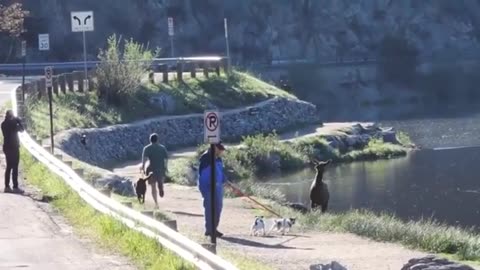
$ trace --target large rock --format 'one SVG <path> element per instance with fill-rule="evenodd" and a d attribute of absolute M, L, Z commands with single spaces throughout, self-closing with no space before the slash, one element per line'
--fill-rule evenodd
<path fill-rule="evenodd" d="M 346 268 L 339 263 L 335 261 L 331 262 L 333 263 L 327 264 L 320 264 L 312 265 L 310 266 L 310 270 L 347 270 L 347 268 Z"/>
<path fill-rule="evenodd" d="M 455 263 L 450 261 L 446 259 L 438 258 L 434 256 L 427 256 L 427 257 L 411 259 L 408 263 L 403 266 L 401 270 L 475 270 L 472 267 L 465 265 Z"/>
<path fill-rule="evenodd" d="M 132 181 L 126 178 L 113 174 L 109 174 L 98 180 L 97 179 L 94 186 L 97 188 L 106 188 L 110 190 L 114 193 L 127 197 L 136 196 Z"/>

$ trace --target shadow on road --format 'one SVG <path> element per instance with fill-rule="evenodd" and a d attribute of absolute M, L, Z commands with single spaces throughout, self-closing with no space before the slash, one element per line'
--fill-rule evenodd
<path fill-rule="evenodd" d="M 185 212 L 179 211 L 171 211 L 171 213 L 175 214 L 188 216 L 195 217 L 202 217 L 205 215 L 201 214 L 197 214 Z"/>
<path fill-rule="evenodd" d="M 221 239 L 228 242 L 241 245 L 261 248 L 276 249 L 286 249 L 307 250 L 314 250 L 311 248 L 300 248 L 284 246 L 283 243 L 281 244 L 272 245 L 266 244 L 259 242 L 246 239 L 238 238 L 230 236 L 225 236 L 221 238 Z"/>

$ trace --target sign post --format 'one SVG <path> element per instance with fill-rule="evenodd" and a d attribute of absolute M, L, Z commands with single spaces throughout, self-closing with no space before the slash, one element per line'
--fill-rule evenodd
<path fill-rule="evenodd" d="M 72 32 L 82 32 L 83 34 L 83 42 L 84 64 L 84 70 L 85 76 L 84 78 L 88 85 L 87 63 L 86 42 L 86 36 L 85 32 L 90 31 L 94 31 L 94 20 L 93 11 L 82 11 L 78 12 L 71 12 L 71 18 Z"/>
<path fill-rule="evenodd" d="M 168 34 L 170 38 L 171 52 L 171 56 L 173 59 L 174 55 L 174 44 L 173 40 L 174 36 L 174 28 L 173 19 L 172 17 L 168 17 Z"/>
<path fill-rule="evenodd" d="M 24 40 L 22 40 L 21 45 L 22 67 L 22 101 L 25 102 L 25 74 L 26 56 L 26 41 Z"/>
<path fill-rule="evenodd" d="M 45 80 L 48 93 L 49 105 L 50 123 L 50 127 L 51 147 L 51 153 L 54 154 L 54 137 L 53 124 L 53 120 L 52 95 L 52 81 L 53 71 L 51 66 L 47 66 L 46 68 L 45 66 Z"/>
<path fill-rule="evenodd" d="M 224 24 L 225 38 L 226 42 L 227 58 L 227 74 L 230 74 L 231 59 L 230 58 L 229 42 L 228 33 L 228 27 L 227 18 L 224 18 Z"/>
<path fill-rule="evenodd" d="M 39 34 L 38 36 L 39 46 L 39 50 L 42 51 L 48 51 L 50 49 L 49 42 L 49 34 Z"/>
<path fill-rule="evenodd" d="M 216 187 L 216 168 L 215 159 L 216 161 L 215 152 L 215 144 L 220 143 L 220 122 L 219 113 L 215 111 L 206 111 L 204 115 L 204 139 L 206 143 L 210 143 L 210 149 L 211 165 L 210 163 L 211 171 L 211 223 L 213 227 L 211 232 L 211 242 L 213 246 L 212 250 L 216 253 L 216 215 L 215 203 L 216 193 L 215 195 Z"/>

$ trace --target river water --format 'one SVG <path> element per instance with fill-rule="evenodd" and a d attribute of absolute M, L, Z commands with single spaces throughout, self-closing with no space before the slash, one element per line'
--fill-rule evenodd
<path fill-rule="evenodd" d="M 470 105 L 444 107 L 378 108 L 350 108 L 344 113 L 337 109 L 324 109 L 325 121 L 375 121 L 384 126 L 391 126 L 410 134 L 414 142 L 422 147 L 422 150 L 414 152 L 403 158 L 370 162 L 358 162 L 328 167 L 324 178 L 329 187 L 330 197 L 329 209 L 335 213 L 352 209 L 368 209 L 378 212 L 388 212 L 406 220 L 432 217 L 444 223 L 466 227 L 476 226 L 480 224 L 480 112 Z M 309 188 L 314 175 L 312 170 L 305 171 L 268 180 L 266 185 L 279 189 L 284 193 L 289 201 L 309 204 Z"/>

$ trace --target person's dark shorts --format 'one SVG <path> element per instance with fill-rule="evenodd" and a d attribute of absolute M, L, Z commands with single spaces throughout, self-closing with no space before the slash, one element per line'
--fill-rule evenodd
<path fill-rule="evenodd" d="M 152 176 L 148 181 L 148 183 L 151 185 L 155 183 L 158 183 L 159 185 L 163 185 L 165 177 L 165 174 L 160 173 L 156 173 L 154 171 Z"/>

